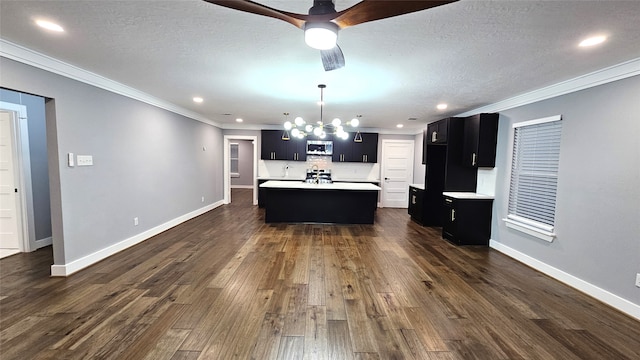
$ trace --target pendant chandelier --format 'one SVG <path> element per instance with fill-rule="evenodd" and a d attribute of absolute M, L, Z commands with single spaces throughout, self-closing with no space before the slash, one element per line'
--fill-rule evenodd
<path fill-rule="evenodd" d="M 327 134 L 332 134 L 336 137 L 345 140 L 349 137 L 342 124 L 341 119 L 335 118 L 329 123 L 324 124 L 323 117 L 323 108 L 324 104 L 323 93 L 326 86 L 325 84 L 319 84 L 318 87 L 320 90 L 320 119 L 314 124 L 309 124 L 301 117 L 296 117 L 292 123 L 285 118 L 284 128 L 285 130 L 282 137 L 283 140 L 289 140 L 290 136 L 292 137 L 301 139 L 311 134 L 312 134 L 320 138 L 326 138 Z M 362 115 L 358 115 L 357 117 L 345 123 L 346 126 L 357 127 L 359 124 L 359 119 Z M 289 113 L 284 113 L 285 117 L 288 117 Z M 356 137 L 356 139 L 359 135 L 359 131 Z"/>

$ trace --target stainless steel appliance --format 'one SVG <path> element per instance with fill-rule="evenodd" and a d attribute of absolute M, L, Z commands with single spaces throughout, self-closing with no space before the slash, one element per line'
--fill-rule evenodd
<path fill-rule="evenodd" d="M 321 169 L 313 168 L 307 170 L 305 182 L 309 183 L 313 183 L 324 184 L 332 183 L 331 175 L 331 171 Z"/>
<path fill-rule="evenodd" d="M 331 156 L 333 153 L 333 142 L 329 140 L 307 140 L 307 155 L 314 155 Z"/>

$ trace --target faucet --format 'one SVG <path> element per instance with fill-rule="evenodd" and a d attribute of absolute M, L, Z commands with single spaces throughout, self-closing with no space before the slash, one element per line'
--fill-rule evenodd
<path fill-rule="evenodd" d="M 315 172 L 315 182 L 317 184 L 319 184 L 319 170 L 318 165 L 314 164 L 311 168 L 312 172 L 312 177 Z M 314 170 L 315 167 L 315 171 Z"/>

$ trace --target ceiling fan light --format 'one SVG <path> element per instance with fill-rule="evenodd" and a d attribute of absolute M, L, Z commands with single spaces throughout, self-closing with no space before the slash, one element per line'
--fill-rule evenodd
<path fill-rule="evenodd" d="M 334 48 L 337 42 L 338 27 L 335 23 L 329 22 L 319 22 L 315 23 L 306 23 L 304 27 L 305 35 L 305 41 L 307 45 L 315 49 L 322 50 L 328 50 Z"/>

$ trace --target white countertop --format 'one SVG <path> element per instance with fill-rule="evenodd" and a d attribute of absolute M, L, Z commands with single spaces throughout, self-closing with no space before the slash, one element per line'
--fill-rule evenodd
<path fill-rule="evenodd" d="M 293 176 L 260 176 L 256 179 L 261 180 L 271 180 L 290 181 L 303 181 L 305 178 L 301 176 L 297 177 Z"/>
<path fill-rule="evenodd" d="M 343 182 L 362 183 L 371 182 L 380 183 L 380 180 L 378 179 L 366 179 L 346 178 L 340 178 L 332 177 L 332 181 L 337 182 Z"/>
<path fill-rule="evenodd" d="M 382 189 L 378 186 L 369 183 L 362 183 L 342 182 L 327 184 L 312 184 L 301 181 L 299 182 L 270 180 L 260 185 L 260 187 L 267 188 L 294 189 L 307 189 L 330 190 L 348 190 L 363 191 L 367 190 L 372 191 L 377 191 Z"/>
<path fill-rule="evenodd" d="M 410 187 L 413 187 L 421 190 L 425 190 L 425 185 L 423 184 L 409 184 Z"/>
<path fill-rule="evenodd" d="M 453 198 L 460 199 L 494 199 L 494 196 L 488 195 L 469 192 L 443 192 L 443 195 L 446 196 Z"/>

